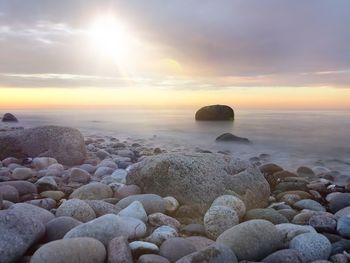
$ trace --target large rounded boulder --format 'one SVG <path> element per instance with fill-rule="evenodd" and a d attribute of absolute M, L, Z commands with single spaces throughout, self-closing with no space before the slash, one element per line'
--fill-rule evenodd
<path fill-rule="evenodd" d="M 68 165 L 74 165 L 82 163 L 86 157 L 86 150 L 83 136 L 82 135 L 79 130 L 73 128 L 57 126 L 44 126 L 29 129 L 1 132 L 0 133 L 0 160 L 10 156 L 18 158 L 40 156 L 51 157 L 56 159 L 60 163 Z"/>
<path fill-rule="evenodd" d="M 2 122 L 18 122 L 18 120 L 13 114 L 9 113 L 5 113 L 3 117 L 2 118 Z"/>
<path fill-rule="evenodd" d="M 144 193 L 150 193 L 157 194 L 161 196 L 173 196 L 183 205 L 193 206 L 203 214 L 205 213 L 216 198 L 224 194 L 230 194 L 237 195 L 245 204 L 248 209 L 260 207 L 264 207 L 268 204 L 268 200 L 270 193 L 270 189 L 269 185 L 258 168 L 246 161 L 219 154 L 195 153 L 191 154 L 179 153 L 166 153 L 146 158 L 142 161 L 130 167 L 127 179 L 127 184 L 136 184 L 141 188 Z"/>
<path fill-rule="evenodd" d="M 197 111 L 195 115 L 195 119 L 199 121 L 233 121 L 234 119 L 234 112 L 232 108 L 228 106 L 224 105 L 209 105 L 211 106 L 206 106 L 201 108 Z"/>

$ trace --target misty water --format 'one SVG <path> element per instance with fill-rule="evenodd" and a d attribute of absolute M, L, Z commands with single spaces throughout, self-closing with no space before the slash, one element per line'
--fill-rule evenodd
<path fill-rule="evenodd" d="M 51 110 L 47 111 L 39 110 L 32 111 L 24 110 L 11 111 L 21 120 L 16 126 L 33 127 L 43 125 L 64 125 L 78 128 L 86 135 L 113 136 L 122 140 L 129 138 L 136 139 L 145 139 L 148 144 L 171 150 L 173 149 L 192 150 L 198 147 L 204 150 L 217 151 L 229 151 L 235 156 L 245 159 L 265 153 L 271 155 L 271 160 L 287 169 L 296 170 L 300 165 L 317 166 L 324 166 L 332 170 L 336 170 L 346 175 L 350 175 L 350 111 L 299 111 L 235 110 L 235 122 L 196 122 L 194 118 L 195 110 L 119 110 Z M 215 138 L 224 132 L 230 132 L 238 136 L 249 138 L 253 142 L 248 145 L 233 143 L 221 143 L 215 142 Z M 9 124 L 0 124 L 1 128 Z"/>

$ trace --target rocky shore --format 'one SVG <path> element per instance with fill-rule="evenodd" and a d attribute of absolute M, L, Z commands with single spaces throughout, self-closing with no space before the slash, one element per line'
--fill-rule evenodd
<path fill-rule="evenodd" d="M 295 263 L 322 262 L 343 263 L 350 261 L 350 185 L 346 178 L 340 178 L 338 173 L 322 167 L 300 167 L 293 171 L 286 170 L 271 161 L 265 153 L 244 161 L 224 152 L 214 152 L 198 149 L 192 151 L 168 150 L 164 147 L 153 147 L 143 140 L 120 140 L 114 137 L 89 136 L 84 138 L 78 130 L 64 127 L 46 126 L 36 128 L 0 132 L 0 263 L 21 262 L 41 263 L 46 262 L 60 262 L 187 263 L 233 263 L 238 262 Z"/>

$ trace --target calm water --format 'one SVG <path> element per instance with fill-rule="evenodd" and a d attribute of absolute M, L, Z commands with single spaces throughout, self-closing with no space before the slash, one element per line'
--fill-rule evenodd
<path fill-rule="evenodd" d="M 247 111 L 236 111 L 236 118 L 233 123 L 225 122 L 198 122 L 194 121 L 195 110 L 73 110 L 25 111 L 11 111 L 20 119 L 19 126 L 30 127 L 50 124 L 65 125 L 79 128 L 85 135 L 110 135 L 123 139 L 130 137 L 134 139 L 147 139 L 152 138 L 151 142 L 169 149 L 174 148 L 192 148 L 196 146 L 209 150 L 230 150 L 236 157 L 247 158 L 264 153 L 270 154 L 273 161 L 292 170 L 301 165 L 320 166 L 325 166 L 333 170 L 337 170 L 350 175 L 350 111 Z M 236 135 L 249 138 L 253 143 L 249 145 L 243 145 L 227 143 L 215 143 L 215 137 L 226 132 L 231 132 Z"/>

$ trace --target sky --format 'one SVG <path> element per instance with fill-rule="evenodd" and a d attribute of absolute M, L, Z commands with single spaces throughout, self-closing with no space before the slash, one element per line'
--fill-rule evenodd
<path fill-rule="evenodd" d="M 142 1 L 136 0 L 121 1 L 101 0 L 64 0 L 58 1 L 36 0 L 0 0 L 0 108 L 123 107 L 189 108 L 210 104 L 227 104 L 235 108 L 288 109 L 350 109 L 350 1 L 346 0 L 210 0 L 183 0 L 175 1 L 153 0 Z"/>

